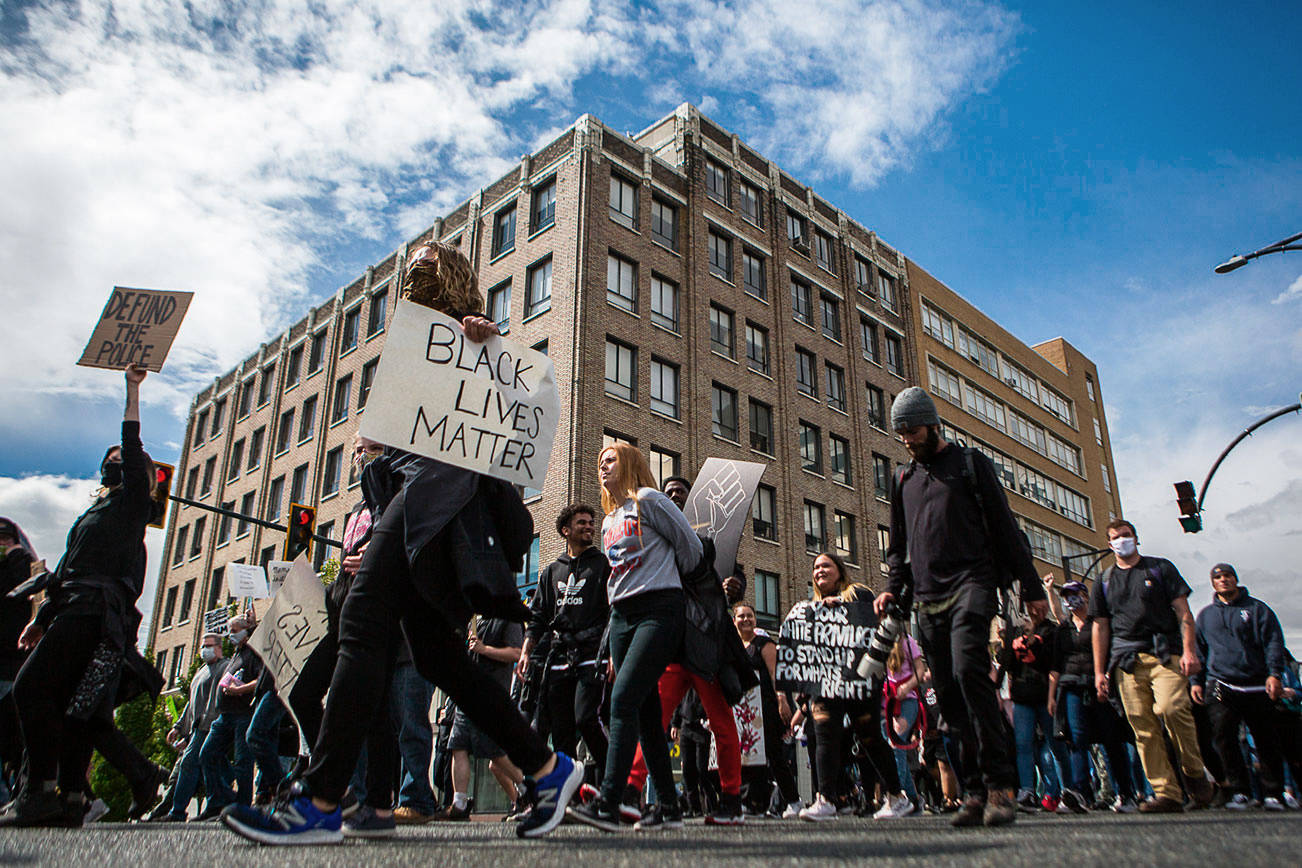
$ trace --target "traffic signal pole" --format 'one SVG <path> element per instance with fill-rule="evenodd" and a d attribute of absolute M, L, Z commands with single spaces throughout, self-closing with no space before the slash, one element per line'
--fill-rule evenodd
<path fill-rule="evenodd" d="M 273 530 L 284 532 L 290 531 L 287 526 L 260 519 L 220 507 L 213 506 L 175 495 L 169 495 L 169 500 L 210 512 L 225 516 Z M 322 544 L 342 549 L 343 543 L 313 532 L 311 537 Z"/>

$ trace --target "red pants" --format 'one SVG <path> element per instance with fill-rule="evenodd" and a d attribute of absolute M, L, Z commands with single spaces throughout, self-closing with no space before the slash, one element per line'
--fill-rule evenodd
<path fill-rule="evenodd" d="M 740 743 L 731 706 L 726 702 L 717 683 L 708 682 L 675 663 L 668 666 L 658 682 L 658 688 L 662 712 L 662 730 L 668 726 L 674 712 L 689 688 L 695 688 L 705 709 L 710 729 L 715 736 L 718 769 L 722 793 L 734 795 L 740 794 L 741 778 Z M 640 790 L 645 786 L 648 773 L 639 743 L 629 778 L 629 784 Z"/>

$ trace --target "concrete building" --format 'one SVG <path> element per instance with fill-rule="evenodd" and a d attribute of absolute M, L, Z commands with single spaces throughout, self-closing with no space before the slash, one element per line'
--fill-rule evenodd
<path fill-rule="evenodd" d="M 1096 467 L 1112 468 L 1109 451 L 1090 437 L 1091 419 L 1104 424 L 1094 366 L 1062 340 L 1031 349 L 1008 335 L 866 228 L 687 104 L 634 137 L 625 137 L 586 114 L 552 142 L 398 249 L 195 397 L 177 476 L 186 496 L 282 522 L 289 501 L 315 504 L 319 531 L 339 539 L 344 515 L 360 495 L 349 463 L 350 443 L 366 404 L 405 256 L 414 245 L 433 236 L 459 245 L 477 269 L 489 313 L 510 338 L 549 353 L 555 364 L 563 413 L 543 490 L 524 492 L 539 533 L 520 583 L 526 589 L 563 546 L 551 529 L 555 514 L 573 499 L 600 504 L 595 462 L 602 447 L 618 439 L 644 449 L 658 478 L 676 474 L 692 478 L 708 456 L 768 463 L 739 553 L 761 621 L 772 624 L 808 592 L 812 554 L 835 549 L 850 563 L 854 579 L 881 586 L 891 467 L 907 455 L 887 429 L 890 401 L 907 384 L 927 381 L 932 359 L 1013 407 L 1080 454 L 1080 473 L 1069 472 L 963 411 L 945 421 L 1089 500 L 1089 523 L 1079 524 L 1033 497 L 1011 497 L 1026 521 L 1080 545 L 1096 545 L 1108 505 Z M 284 535 L 174 504 L 150 634 L 161 668 L 173 684 L 196 652 L 201 614 L 227 602 L 224 568 L 231 561 L 262 562 L 278 556 Z M 1040 403 L 1028 406 L 1001 377 L 983 374 L 924 329 L 922 304 L 944 311 L 1073 406 L 1073 423 L 1058 423 Z M 1051 542 L 1036 551 L 1053 562 Z"/>

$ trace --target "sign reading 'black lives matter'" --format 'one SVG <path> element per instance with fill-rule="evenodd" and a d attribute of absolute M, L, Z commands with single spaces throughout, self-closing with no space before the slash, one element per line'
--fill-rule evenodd
<path fill-rule="evenodd" d="M 541 488 L 548 464 L 560 410 L 552 362 L 546 355 L 496 335 L 481 344 L 467 340 L 458 321 L 431 309 L 405 300 L 398 302 L 360 429 L 362 437 L 530 488 Z"/>
<path fill-rule="evenodd" d="M 781 626 L 775 676 L 776 688 L 826 698 L 871 699 L 870 683 L 857 675 L 856 668 L 865 651 L 868 637 L 878 622 L 872 610 L 872 596 L 865 594 L 864 599 L 844 602 L 839 605 L 826 605 L 816 601 L 805 601 L 794 605 Z"/>

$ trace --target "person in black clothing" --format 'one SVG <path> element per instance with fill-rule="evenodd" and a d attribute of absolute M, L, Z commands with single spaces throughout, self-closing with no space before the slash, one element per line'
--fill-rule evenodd
<path fill-rule="evenodd" d="M 1235 568 L 1222 562 L 1213 567 L 1210 574 L 1215 595 L 1212 604 L 1200 611 L 1196 619 L 1196 640 L 1201 669 L 1190 678 L 1192 699 L 1208 708 L 1215 750 L 1221 757 L 1231 793 L 1225 807 L 1242 811 L 1250 804 L 1250 780 L 1239 744 L 1239 730 L 1245 722 L 1251 733 L 1260 763 L 1259 772 L 1265 809 L 1283 811 L 1283 755 L 1279 735 L 1277 702 L 1284 696 L 1282 676 L 1286 665 L 1285 641 L 1277 616 L 1267 604 L 1249 595 L 1248 590 L 1239 584 Z"/>
<path fill-rule="evenodd" d="M 19 721 L 12 694 L 13 682 L 27 655 L 18 646 L 18 639 L 32 612 L 27 596 L 9 597 L 9 593 L 28 581 L 35 556 L 32 546 L 16 523 L 0 516 L 0 805 L 12 800 L 10 786 L 22 761 L 22 747 Z"/>
<path fill-rule="evenodd" d="M 556 519 L 556 531 L 566 542 L 566 551 L 541 572 L 538 587 L 530 602 L 531 615 L 516 672 L 523 680 L 538 642 L 550 636 L 550 649 L 542 662 L 544 669 L 542 698 L 555 750 L 574 756 L 580 734 L 597 767 L 597 780 L 602 776 L 608 744 L 600 713 L 604 689 L 605 668 L 598 659 L 602 635 L 610 617 L 605 585 L 611 569 L 605 555 L 593 544 L 596 510 L 579 502 L 565 508 Z"/>
<path fill-rule="evenodd" d="M 1060 741 L 1053 739 L 1053 719 L 1049 709 L 1049 674 L 1054 664 L 1056 628 L 1054 622 L 1046 619 L 1038 622 L 1028 620 L 1018 631 L 1009 626 L 1003 633 L 999 661 L 1001 673 L 1008 676 L 1010 693 L 1013 704 L 1013 717 L 1020 787 L 1017 797 L 1019 809 L 1034 811 L 1041 807 L 1048 812 L 1057 812 L 1060 802 L 1066 805 L 1065 811 L 1083 811 L 1086 807 L 1084 801 L 1074 793 L 1064 796 L 1058 769 L 1067 765 Z M 1036 799 L 1037 767 L 1044 786 L 1043 800 Z"/>
<path fill-rule="evenodd" d="M 802 807 L 795 777 L 786 760 L 784 740 L 792 715 L 785 693 L 777 693 L 774 681 L 777 645 L 769 635 L 756 629 L 756 617 L 754 607 L 746 603 L 739 603 L 734 608 L 734 623 L 753 666 L 758 675 L 763 723 L 765 754 L 770 772 L 780 792 L 783 806 L 782 815 L 793 819 Z"/>
<path fill-rule="evenodd" d="M 875 607 L 880 617 L 909 591 L 919 603 L 920 640 L 932 672 L 942 712 L 961 749 L 960 765 L 966 800 L 953 819 L 954 826 L 998 825 L 1012 822 L 1016 814 L 1013 789 L 1018 785 L 1007 728 L 990 675 L 989 629 L 998 608 L 998 589 L 1017 579 L 1023 603 L 1033 618 L 1044 620 L 1049 607 L 1026 542 L 1014 520 L 990 460 L 977 451 L 947 443 L 940 434 L 940 421 L 932 399 L 918 386 L 903 390 L 892 405 L 892 428 L 901 435 L 914 461 L 892 481 L 890 539 L 887 555 L 890 588 L 876 598 Z"/>
<path fill-rule="evenodd" d="M 216 687 L 218 716 L 212 724 L 200 752 L 200 760 L 208 802 L 199 819 L 213 818 L 225 807 L 236 802 L 249 806 L 253 799 L 254 758 L 246 738 L 254 708 L 254 698 L 264 667 L 261 659 L 247 643 L 254 625 L 250 615 L 234 617 L 229 623 L 230 635 L 234 648 L 226 670 Z M 239 793 L 234 792 L 228 783 L 230 776 L 229 753 L 234 746 L 234 774 Z"/>
<path fill-rule="evenodd" d="M 126 396 L 121 445 L 108 448 L 100 467 L 102 488 L 94 504 L 78 519 L 69 532 L 65 553 L 47 590 L 47 599 L 19 637 L 18 647 L 32 652 L 20 669 L 13 688 L 29 770 L 24 787 L 0 823 L 7 826 L 81 825 L 85 807 L 85 772 L 91 757 L 94 728 L 109 722 L 123 677 L 127 652 L 135 643 L 134 628 L 141 618 L 134 606 L 143 587 L 146 559 L 143 535 L 152 513 L 153 465 L 139 437 L 139 387 L 148 372 L 134 365 L 125 369 Z"/>

